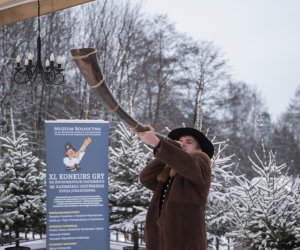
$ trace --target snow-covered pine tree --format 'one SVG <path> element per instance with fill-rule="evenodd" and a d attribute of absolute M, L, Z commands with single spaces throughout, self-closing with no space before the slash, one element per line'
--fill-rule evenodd
<path fill-rule="evenodd" d="M 16 216 L 16 212 L 11 210 L 15 205 L 16 204 L 16 200 L 13 195 L 9 194 L 8 195 L 5 189 L 4 191 L 4 184 L 3 186 L 3 190 L 0 190 L 0 227 L 4 229 L 5 229 L 5 225 L 7 225 L 13 223 L 13 221 L 12 219 Z M 2 165 L 0 162 L 0 184 L 2 187 L 2 178 L 1 173 Z"/>
<path fill-rule="evenodd" d="M 233 229 L 232 213 L 232 209 L 229 202 L 230 190 L 233 181 L 234 175 L 232 169 L 235 164 L 232 159 L 233 155 L 226 156 L 225 150 L 228 144 L 225 140 L 221 142 L 214 142 L 215 152 L 216 150 L 214 157 L 212 161 L 212 181 L 210 189 L 208 198 L 208 202 L 206 212 L 206 221 L 208 242 L 210 247 L 217 250 L 222 246 L 229 245 L 229 239 L 225 240 L 226 233 Z"/>
<path fill-rule="evenodd" d="M 20 243 L 19 238 L 20 232 L 25 232 L 26 230 L 33 231 L 35 226 L 45 227 L 45 181 L 44 166 L 37 157 L 33 156 L 32 152 L 26 151 L 28 138 L 26 138 L 25 134 L 21 134 L 17 139 L 13 133 L 13 139 L 6 137 L 0 137 L 3 143 L 2 148 L 6 151 L 0 164 L 0 171 L 2 190 L 3 190 L 1 198 L 4 200 L 11 197 L 14 202 L 9 206 L 5 206 L 5 213 L 10 216 L 3 219 L 4 224 L 9 227 L 9 230 L 14 231 L 17 239 L 16 244 L 18 248 Z"/>
<path fill-rule="evenodd" d="M 209 246 L 213 249 L 219 250 L 221 246 L 229 246 L 229 238 L 225 242 L 226 233 L 233 229 L 233 225 L 232 210 L 229 201 L 230 189 L 232 185 L 232 180 L 234 179 L 232 169 L 235 163 L 232 161 L 233 155 L 226 156 L 225 150 L 228 145 L 226 141 L 220 142 L 213 142 L 215 150 L 214 156 L 212 160 L 212 180 L 207 203 L 206 214 L 207 237 Z M 194 127 L 201 131 L 202 127 L 203 113 L 201 107 L 200 99 L 196 102 L 198 103 L 196 110 L 196 117 Z M 199 94 L 197 98 L 201 97 L 201 88 Z"/>
<path fill-rule="evenodd" d="M 263 157 L 256 156 L 257 160 L 255 161 L 250 158 L 251 167 L 258 175 L 250 181 L 244 176 L 240 176 L 235 178 L 239 185 L 233 188 L 234 194 L 232 197 L 232 207 L 235 211 L 234 216 L 237 222 L 237 228 L 230 235 L 235 241 L 244 247 L 248 247 L 249 249 L 280 250 L 300 249 L 300 184 L 293 179 L 285 176 L 283 171 L 287 168 L 285 164 L 277 165 L 276 160 L 276 156 L 271 150 L 266 157 L 263 135 L 261 132 L 261 142 L 263 150 Z M 260 130 L 263 131 L 263 121 L 259 121 Z"/>
<path fill-rule="evenodd" d="M 132 232 L 133 240 L 135 249 L 138 249 L 138 225 L 144 224 L 145 220 L 145 217 L 151 194 L 149 190 L 143 187 L 139 181 L 139 174 L 146 164 L 146 162 L 152 152 L 149 148 L 145 148 L 137 136 L 133 134 L 130 130 L 126 128 L 124 124 L 120 123 L 116 132 L 119 137 L 118 146 L 114 148 L 110 148 L 109 189 L 109 199 L 112 210 L 110 214 L 110 229 L 113 230 L 127 232 Z"/>

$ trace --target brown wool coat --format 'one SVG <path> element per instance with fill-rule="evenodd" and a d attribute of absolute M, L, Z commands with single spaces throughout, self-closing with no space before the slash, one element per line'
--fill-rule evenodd
<path fill-rule="evenodd" d="M 146 250 L 206 250 L 207 246 L 205 222 L 205 208 L 211 181 L 211 164 L 210 159 L 205 153 L 198 151 L 192 154 L 188 154 L 178 147 L 166 141 L 162 140 L 159 147 L 155 152 L 155 159 L 149 162 L 140 175 L 140 180 L 143 185 L 154 192 L 149 207 L 146 220 Z M 162 179 L 165 180 L 171 168 L 177 172 L 174 178 L 173 183 L 167 194 L 160 216 L 159 215 L 159 198 L 162 185 Z"/>

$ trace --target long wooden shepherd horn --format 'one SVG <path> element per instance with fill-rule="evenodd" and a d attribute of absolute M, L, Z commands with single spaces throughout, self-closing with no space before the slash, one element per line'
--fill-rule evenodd
<path fill-rule="evenodd" d="M 83 48 L 81 49 L 72 49 L 71 52 L 73 58 L 81 73 L 84 77 L 90 87 L 97 93 L 100 98 L 102 102 L 110 111 L 114 112 L 117 116 L 123 123 L 139 132 L 143 132 L 149 129 L 137 121 L 124 110 L 115 99 L 106 83 L 104 76 L 101 70 L 97 59 L 96 52 L 95 48 Z M 166 139 L 174 144 L 179 145 L 177 142 L 160 134 L 156 133 L 157 136 L 161 139 Z"/>

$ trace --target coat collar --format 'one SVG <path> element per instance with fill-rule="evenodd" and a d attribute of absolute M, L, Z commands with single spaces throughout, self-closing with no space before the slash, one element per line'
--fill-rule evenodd
<path fill-rule="evenodd" d="M 171 168 L 169 166 L 165 166 L 163 170 L 157 175 L 157 180 L 164 183 L 168 178 L 170 174 Z M 211 160 L 208 155 L 204 152 L 200 150 L 198 150 L 190 154 L 193 157 L 200 157 L 204 159 L 210 167 L 211 163 Z"/>

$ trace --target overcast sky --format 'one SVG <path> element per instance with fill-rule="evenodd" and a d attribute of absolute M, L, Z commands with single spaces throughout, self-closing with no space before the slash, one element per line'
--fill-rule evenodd
<path fill-rule="evenodd" d="M 166 14 L 179 32 L 183 32 L 197 40 L 205 40 L 214 41 L 217 47 L 221 49 L 226 59 L 228 59 L 234 75 L 235 79 L 243 81 L 250 85 L 255 86 L 265 100 L 268 110 L 275 120 L 281 113 L 285 111 L 297 88 L 300 84 L 300 0 L 187 0 L 142 0 L 143 11 L 150 14 Z"/>

